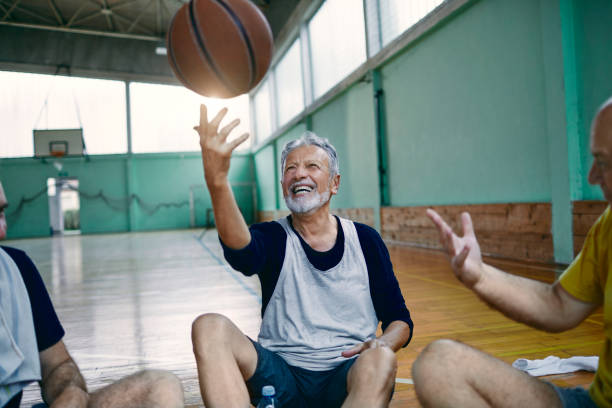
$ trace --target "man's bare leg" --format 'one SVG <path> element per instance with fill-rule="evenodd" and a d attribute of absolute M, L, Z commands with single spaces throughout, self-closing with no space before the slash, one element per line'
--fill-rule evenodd
<path fill-rule="evenodd" d="M 426 347 L 414 363 L 412 370 L 415 389 L 419 400 L 424 407 L 545 407 L 561 407 L 561 403 L 555 391 L 550 385 L 530 376 L 487 354 L 461 343 L 450 340 L 437 340 Z"/>
<path fill-rule="evenodd" d="M 198 317 L 192 325 L 192 341 L 197 364 L 200 388 L 202 397 L 207 408 L 224 407 L 249 407 L 250 401 L 245 381 L 254 375 L 257 364 L 257 354 L 255 348 L 249 339 L 227 317 L 217 314 L 205 314 Z"/>
<path fill-rule="evenodd" d="M 134 374 L 124 378 L 119 381 L 92 393 L 89 399 L 88 408 L 183 408 L 184 404 L 183 389 L 180 381 L 175 375 L 165 371 L 157 370 L 146 370 Z"/>
<path fill-rule="evenodd" d="M 380 347 L 366 350 L 360 354 L 356 361 L 350 369 L 347 376 L 347 389 L 348 395 L 342 406 L 343 408 L 354 407 L 367 407 L 371 408 L 388 406 L 391 393 L 394 386 L 397 367 L 397 360 L 394 352 L 389 347 Z"/>

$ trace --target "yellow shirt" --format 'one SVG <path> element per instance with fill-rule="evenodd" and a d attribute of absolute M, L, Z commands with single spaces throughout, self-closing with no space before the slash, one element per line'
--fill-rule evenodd
<path fill-rule="evenodd" d="M 612 279 L 608 279 L 612 274 L 612 215 L 609 206 L 591 228 L 580 253 L 560 278 L 560 283 L 565 290 L 576 298 L 585 302 L 596 304 L 603 304 L 604 314 L 604 327 L 605 341 L 600 352 L 598 369 L 589 391 L 591 397 L 599 407 L 612 407 Z"/>

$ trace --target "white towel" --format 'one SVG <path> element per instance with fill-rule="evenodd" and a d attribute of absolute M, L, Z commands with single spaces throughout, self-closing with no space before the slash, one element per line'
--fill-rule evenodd
<path fill-rule="evenodd" d="M 513 362 L 512 366 L 520 370 L 524 371 L 533 376 L 541 376 L 545 375 L 567 373 L 582 370 L 591 371 L 593 372 L 597 370 L 599 358 L 598 356 L 576 356 L 564 359 L 554 356 L 549 356 L 544 359 L 536 360 L 531 360 L 520 358 Z"/>

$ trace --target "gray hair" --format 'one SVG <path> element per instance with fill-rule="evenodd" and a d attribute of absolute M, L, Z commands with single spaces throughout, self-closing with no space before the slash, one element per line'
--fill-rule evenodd
<path fill-rule="evenodd" d="M 337 154 L 334 147 L 327 138 L 323 138 L 310 131 L 306 131 L 300 138 L 287 142 L 284 147 L 281 154 L 281 175 L 283 174 L 288 154 L 295 149 L 301 146 L 313 145 L 322 149 L 327 153 L 328 159 L 328 165 L 330 174 L 330 178 L 332 178 L 339 173 L 339 164 Z"/>

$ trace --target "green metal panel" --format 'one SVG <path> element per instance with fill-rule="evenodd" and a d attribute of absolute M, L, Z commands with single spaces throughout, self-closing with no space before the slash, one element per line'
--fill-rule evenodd
<path fill-rule="evenodd" d="M 254 155 L 256 177 L 258 197 L 258 210 L 273 211 L 277 209 L 276 190 L 278 182 L 276 173 L 278 166 L 275 156 L 274 145 L 270 144 L 258 152 Z"/>
<path fill-rule="evenodd" d="M 569 148 L 570 138 L 563 136 L 568 134 L 567 117 L 568 111 L 566 107 L 565 76 L 562 21 L 559 0 L 540 0 L 542 35 L 543 68 L 545 77 L 544 90 L 546 97 L 546 116 L 549 152 L 549 166 L 551 178 L 552 228 L 555 260 L 560 263 L 569 263 L 573 257 L 573 246 L 571 197 Z"/>
<path fill-rule="evenodd" d="M 123 232 L 129 230 L 127 183 L 128 159 L 132 169 L 132 191 L 131 206 L 133 214 L 132 231 L 177 228 L 188 228 L 190 224 L 189 193 L 191 185 L 201 185 L 196 197 L 201 201 L 195 208 L 203 213 L 210 207 L 210 199 L 204 185 L 201 157 L 199 153 L 170 153 L 137 155 L 110 155 L 92 156 L 88 159 L 82 158 L 65 158 L 58 161 L 63 166 L 60 173 L 53 165 L 53 160 L 41 160 L 29 158 L 0 160 L 0 177 L 11 205 L 8 211 L 9 238 L 48 236 L 50 232 L 48 200 L 46 188 L 48 178 L 73 177 L 79 179 L 81 233 Z M 237 201 L 248 223 L 254 222 L 254 194 L 252 157 L 248 155 L 235 155 L 232 159 L 230 178 Z M 12 215 L 21 198 L 30 198 L 41 192 L 37 198 L 23 205 L 18 215 Z M 206 214 L 197 214 L 197 219 L 203 219 Z M 135 200 L 137 196 L 141 201 L 142 206 Z"/>
<path fill-rule="evenodd" d="M 610 29 L 612 20 L 612 3 L 608 0 L 591 0 L 587 1 L 573 0 L 573 7 L 575 11 L 576 26 L 575 35 L 577 59 L 577 68 L 581 75 L 580 80 L 582 84 L 580 98 L 582 104 L 579 108 L 583 118 L 580 134 L 580 141 L 582 177 L 582 199 L 589 200 L 600 200 L 604 199 L 599 187 L 589 185 L 587 179 L 592 160 L 589 144 L 590 125 L 599 106 L 612 96 L 612 82 L 611 78 L 612 68 L 612 30 Z"/>
<path fill-rule="evenodd" d="M 545 102 L 539 2 L 528 0 L 514 1 L 490 0 L 475 3 L 468 9 L 381 68 L 386 99 L 391 206 L 442 204 L 547 201 L 551 200 Z"/>
<path fill-rule="evenodd" d="M 275 183 L 277 186 L 276 190 L 277 198 L 278 209 L 287 210 L 284 199 L 282 191 L 280 187 L 281 174 L 280 165 L 281 156 L 284 145 L 288 142 L 292 140 L 297 139 L 307 130 L 305 123 L 299 123 L 284 134 L 279 137 L 274 141 L 276 148 L 276 154 L 275 165 L 278 170 L 277 176 L 277 180 Z"/>
<path fill-rule="evenodd" d="M 574 0 L 560 0 L 559 4 L 561 19 L 564 75 L 566 115 L 566 130 L 570 187 L 569 192 L 569 200 L 580 200 L 582 196 L 582 182 L 584 178 L 582 168 L 580 148 L 580 140 L 584 138 L 584 123 L 582 105 L 582 80 L 581 67 L 578 60 L 579 53 L 576 42 L 576 35 L 581 29 L 581 21 L 577 18 Z"/>
<path fill-rule="evenodd" d="M 332 208 L 374 208 L 375 224 L 379 227 L 378 210 L 380 206 L 377 147 L 373 93 L 372 83 L 367 81 L 357 83 L 312 115 L 313 131 L 320 136 L 328 138 L 337 150 L 340 166 L 341 181 L 338 195 L 332 199 Z"/>

